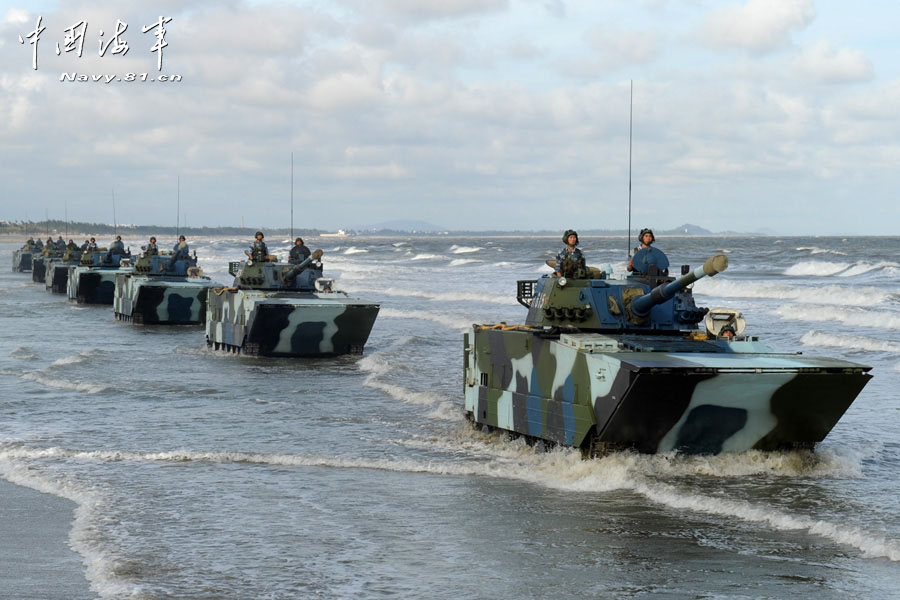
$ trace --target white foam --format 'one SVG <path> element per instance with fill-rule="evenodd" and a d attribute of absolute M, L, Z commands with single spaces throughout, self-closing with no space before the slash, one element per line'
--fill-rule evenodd
<path fill-rule="evenodd" d="M 826 253 L 845 256 L 848 254 L 837 250 L 825 249 L 812 246 L 813 247 L 799 247 L 795 249 L 798 251 L 809 251 L 811 255 Z"/>
<path fill-rule="evenodd" d="M 49 366 L 63 366 L 82 363 L 99 352 L 95 349 L 92 349 L 83 351 L 75 355 L 73 355 L 56 360 Z"/>
<path fill-rule="evenodd" d="M 460 291 L 446 292 L 435 292 L 416 289 L 391 287 L 387 288 L 370 288 L 360 287 L 353 289 L 354 293 L 378 293 L 400 297 L 412 297 L 443 302 L 483 302 L 499 304 L 509 306 L 513 304 L 513 299 L 508 295 Z"/>
<path fill-rule="evenodd" d="M 386 308 L 382 308 L 378 315 L 383 318 L 396 318 L 424 320 L 434 322 L 447 327 L 448 328 L 462 331 L 468 329 L 475 321 L 470 318 L 460 315 L 453 315 L 445 313 L 436 313 L 425 311 L 414 311 Z"/>
<path fill-rule="evenodd" d="M 32 371 L 27 373 L 17 374 L 20 378 L 26 381 L 31 381 L 50 388 L 68 390 L 86 393 L 91 395 L 101 393 L 111 389 L 110 387 L 98 384 L 73 381 L 58 378 L 50 377 L 40 371 Z"/>
<path fill-rule="evenodd" d="M 359 248 L 353 247 L 349 247 L 348 249 L 344 251 L 344 254 L 347 255 L 362 253 L 368 253 L 369 251 L 370 250 Z"/>
<path fill-rule="evenodd" d="M 867 337 L 822 332 L 818 331 L 810 331 L 802 336 L 800 341 L 805 345 L 818 347 L 820 346 L 879 352 L 900 353 L 900 343 Z"/>
<path fill-rule="evenodd" d="M 850 263 L 837 263 L 822 261 L 810 261 L 808 262 L 801 262 L 787 268 L 783 273 L 790 276 L 827 276 L 834 275 L 851 267 Z"/>
<path fill-rule="evenodd" d="M 468 264 L 477 263 L 481 263 L 485 261 L 474 259 L 454 259 L 450 262 L 449 266 L 453 267 L 454 266 L 460 266 Z"/>
<path fill-rule="evenodd" d="M 890 275 L 896 274 L 900 269 L 900 264 L 892 262 L 887 262 L 883 261 L 876 263 L 859 262 L 855 264 L 845 271 L 839 274 L 840 277 L 847 277 L 856 276 L 878 270 Z"/>
<path fill-rule="evenodd" d="M 882 289 L 871 287 L 830 285 L 809 287 L 720 279 L 704 278 L 694 284 L 694 293 L 722 298 L 751 298 L 791 300 L 812 304 L 831 304 L 847 306 L 867 306 L 883 302 L 891 297 L 891 293 Z"/>
<path fill-rule="evenodd" d="M 773 312 L 784 320 L 823 322 L 824 321 L 834 321 L 857 327 L 869 327 L 883 330 L 885 329 L 900 330 L 900 313 L 867 309 L 843 309 L 838 307 L 801 305 L 788 305 L 780 307 Z"/>
<path fill-rule="evenodd" d="M 416 255 L 408 260 L 426 260 L 441 259 L 446 258 L 441 255 L 432 254 L 428 253 L 421 253 Z"/>
<path fill-rule="evenodd" d="M 453 245 L 450 249 L 453 254 L 461 254 L 477 252 L 484 249 L 481 247 L 470 247 Z"/>

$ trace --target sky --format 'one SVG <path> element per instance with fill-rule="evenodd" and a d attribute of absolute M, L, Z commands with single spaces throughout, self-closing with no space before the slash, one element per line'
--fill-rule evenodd
<path fill-rule="evenodd" d="M 631 171 L 631 228 L 669 229 L 688 222 L 715 231 L 766 231 L 787 235 L 896 235 L 900 229 L 900 5 L 892 1 L 794 0 L 420 0 L 194 1 L 0 0 L 0 220 L 53 220 L 117 223 L 204 226 L 289 227 L 304 228 L 358 228 L 400 219 L 425 221 L 447 230 L 626 229 Z M 166 20 L 162 55 L 155 48 L 160 17 Z M 116 38 L 117 22 L 128 27 Z"/>

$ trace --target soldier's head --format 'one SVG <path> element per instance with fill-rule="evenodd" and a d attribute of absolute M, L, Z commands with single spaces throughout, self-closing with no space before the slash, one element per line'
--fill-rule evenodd
<path fill-rule="evenodd" d="M 156 239 L 155 237 L 151 236 L 149 240 L 150 242 L 155 244 L 157 240 Z"/>
<path fill-rule="evenodd" d="M 651 229 L 645 228 L 640 231 L 639 237 L 639 241 L 643 244 L 648 246 L 655 242 L 655 237 Z"/>
<path fill-rule="evenodd" d="M 68 243 L 70 244 L 74 244 L 74 240 L 70 238 Z"/>
<path fill-rule="evenodd" d="M 260 231 L 257 231 L 255 235 L 255 239 L 258 241 L 260 241 L 264 238 L 264 234 Z"/>
<path fill-rule="evenodd" d="M 186 237 L 183 235 L 182 234 L 179 238 L 179 241 L 186 241 Z"/>
<path fill-rule="evenodd" d="M 117 235 L 116 237 L 116 241 L 122 241 L 122 240 L 121 236 Z"/>
<path fill-rule="evenodd" d="M 93 237 L 90 238 L 90 243 L 95 243 L 95 238 Z"/>
<path fill-rule="evenodd" d="M 297 237 L 295 240 L 295 245 L 301 245 L 304 243 L 301 237 Z"/>
<path fill-rule="evenodd" d="M 576 231 L 569 229 L 564 232 L 562 239 L 564 243 L 570 246 L 574 246 L 579 243 L 578 239 L 578 235 Z"/>

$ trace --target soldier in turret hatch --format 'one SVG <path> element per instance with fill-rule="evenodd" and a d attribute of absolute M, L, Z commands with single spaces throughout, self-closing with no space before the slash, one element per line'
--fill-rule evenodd
<path fill-rule="evenodd" d="M 306 247 L 301 237 L 297 237 L 294 246 L 291 250 L 288 262 L 292 264 L 299 264 L 309 257 L 311 253 L 308 247 Z"/>
<path fill-rule="evenodd" d="M 155 236 L 151 236 L 147 245 L 143 247 L 145 256 L 151 256 L 158 255 L 158 249 Z"/>
<path fill-rule="evenodd" d="M 263 240 L 265 235 L 261 231 L 257 231 L 255 235 L 256 240 L 250 250 L 245 250 L 245 252 L 253 261 L 265 261 L 268 254 L 267 246 Z"/>
<path fill-rule="evenodd" d="M 43 242 L 39 237 L 38 240 L 34 242 L 34 247 L 37 249 L 42 249 L 44 244 L 43 243 Z"/>
<path fill-rule="evenodd" d="M 627 268 L 628 272 L 636 272 L 646 275 L 650 269 L 651 266 L 655 266 L 659 274 L 668 275 L 669 262 L 667 257 L 664 252 L 652 246 L 655 241 L 655 237 L 651 229 L 645 228 L 640 231 L 639 238 L 640 248 L 636 250 L 632 258 L 629 262 Z"/>
<path fill-rule="evenodd" d="M 55 243 L 56 246 L 58 250 L 62 251 L 66 248 L 66 243 L 61 235 L 60 235 Z"/>
<path fill-rule="evenodd" d="M 25 249 L 30 249 L 34 247 L 35 247 L 35 243 L 33 237 L 29 237 L 24 246 Z"/>
<path fill-rule="evenodd" d="M 83 252 L 87 251 L 90 245 L 90 244 L 89 240 L 86 239 L 82 245 L 80 247 L 81 251 Z"/>
<path fill-rule="evenodd" d="M 98 250 L 98 245 L 97 247 L 96 241 L 94 237 L 91 237 L 89 243 L 87 247 L 87 251 L 93 252 Z"/>
<path fill-rule="evenodd" d="M 186 241 L 186 236 L 181 235 L 178 242 L 173 247 L 172 254 L 165 267 L 165 270 L 170 270 L 174 269 L 176 260 L 187 260 L 189 257 L 189 247 Z"/>
<path fill-rule="evenodd" d="M 106 262 L 111 262 L 114 255 L 122 255 L 126 254 L 125 247 L 121 237 L 117 235 L 114 241 L 111 243 L 106 255 Z"/>
<path fill-rule="evenodd" d="M 47 243 L 46 241 L 46 246 L 53 246 L 54 244 L 53 240 L 51 236 L 48 236 Z"/>
<path fill-rule="evenodd" d="M 70 239 L 66 247 L 67 251 L 71 251 L 70 252 L 79 250 L 79 246 L 75 243 L 73 239 Z"/>
<path fill-rule="evenodd" d="M 579 242 L 577 232 L 571 229 L 565 231 L 562 238 L 565 245 L 561 251 L 557 255 L 554 275 L 561 277 L 585 277 L 586 271 L 585 260 L 581 251 L 577 246 Z"/>

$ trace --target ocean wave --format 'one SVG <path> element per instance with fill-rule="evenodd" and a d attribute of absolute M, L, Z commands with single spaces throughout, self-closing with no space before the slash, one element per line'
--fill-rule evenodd
<path fill-rule="evenodd" d="M 100 351 L 96 349 L 89 349 L 76 354 L 59 359 L 51 363 L 50 367 L 65 366 L 75 364 L 79 364 L 84 362 L 93 356 L 99 355 Z"/>
<path fill-rule="evenodd" d="M 785 320 L 820 322 L 825 321 L 831 321 L 853 326 L 880 329 L 900 330 L 900 313 L 885 311 L 858 309 L 852 310 L 828 306 L 786 305 L 780 307 L 774 311 L 776 315 Z"/>
<path fill-rule="evenodd" d="M 823 261 L 809 261 L 795 264 L 785 269 L 784 274 L 791 276 L 831 276 L 846 270 L 851 267 L 851 263 L 838 263 Z"/>
<path fill-rule="evenodd" d="M 846 252 L 830 249 L 821 248 L 813 246 L 808 247 L 799 247 L 794 250 L 799 251 L 808 251 L 811 255 L 827 253 L 836 255 L 847 256 Z"/>
<path fill-rule="evenodd" d="M 386 308 L 382 308 L 379 313 L 379 317 L 390 318 L 413 319 L 430 321 L 444 326 L 448 328 L 463 331 L 467 329 L 475 322 L 470 318 L 460 315 L 455 315 L 444 313 L 437 313 L 425 311 L 415 311 Z"/>
<path fill-rule="evenodd" d="M 865 274 L 874 271 L 881 271 L 890 275 L 894 275 L 900 272 L 900 264 L 892 262 L 883 262 L 874 263 L 862 262 L 853 265 L 845 271 L 837 275 L 841 277 L 850 277 Z"/>
<path fill-rule="evenodd" d="M 454 254 L 461 254 L 477 252 L 484 249 L 481 247 L 472 247 L 452 245 L 450 251 Z"/>
<path fill-rule="evenodd" d="M 813 304 L 830 304 L 856 306 L 866 306 L 883 302 L 891 298 L 891 293 L 882 289 L 871 287 L 831 285 L 808 287 L 720 279 L 704 278 L 694 284 L 694 293 L 723 298 L 752 298 L 790 300 Z"/>
<path fill-rule="evenodd" d="M 807 333 L 802 336 L 800 341 L 805 345 L 819 347 L 821 346 L 878 352 L 900 353 L 900 343 L 877 339 L 868 337 L 829 333 L 814 330 Z"/>
<path fill-rule="evenodd" d="M 425 260 L 444 259 L 445 257 L 441 255 L 435 254 L 424 253 L 417 254 L 408 260 Z"/>
<path fill-rule="evenodd" d="M 479 263 L 483 263 L 483 260 L 467 258 L 465 259 L 453 259 L 448 265 L 452 267 L 456 266 L 460 266 L 468 264 Z"/>
<path fill-rule="evenodd" d="M 343 254 L 348 255 L 356 254 L 361 253 L 367 253 L 370 251 L 366 249 L 353 247 L 351 246 L 344 251 Z"/>
<path fill-rule="evenodd" d="M 14 349 L 8 353 L 10 357 L 21 360 L 29 360 L 37 358 L 37 355 L 28 347 L 21 346 Z"/>
<path fill-rule="evenodd" d="M 593 494 L 623 490 L 631 491 L 661 506 L 759 524 L 777 531 L 803 531 L 830 541 L 858 549 L 866 557 L 900 562 L 900 542 L 855 526 L 794 514 L 752 501 L 731 499 L 692 491 L 683 485 L 668 483 L 665 479 L 682 480 L 686 474 L 738 478 L 756 474 L 825 477 L 860 477 L 861 467 L 853 458 L 825 453 L 745 453 L 715 457 L 648 456 L 631 453 L 619 453 L 592 460 L 583 460 L 577 450 L 559 448 L 546 452 L 537 452 L 520 442 L 503 442 L 504 437 L 494 435 L 494 442 L 509 448 L 505 457 L 490 457 L 482 462 L 355 457 L 307 454 L 284 454 L 214 451 L 208 452 L 184 450 L 145 452 L 105 450 L 90 451 L 59 448 L 36 449 L 19 446 L 0 448 L 0 464 L 10 460 L 52 458 L 97 461 L 201 462 L 223 464 L 253 464 L 283 467 L 312 467 L 362 469 L 441 475 L 486 477 L 518 481 L 568 492 Z M 473 431 L 472 437 L 485 435 Z"/>
<path fill-rule="evenodd" d="M 101 384 L 73 381 L 61 378 L 52 377 L 40 371 L 32 371 L 19 374 L 13 373 L 5 373 L 7 374 L 18 375 L 22 380 L 29 381 L 51 388 L 81 392 L 93 395 L 113 390 L 113 388 Z"/>
<path fill-rule="evenodd" d="M 514 299 L 508 295 L 486 293 L 457 291 L 451 292 L 435 292 L 413 289 L 390 287 L 386 289 L 359 287 L 353 289 L 353 293 L 379 293 L 391 296 L 421 298 L 434 301 L 447 302 L 483 302 L 509 306 L 514 303 Z"/>

